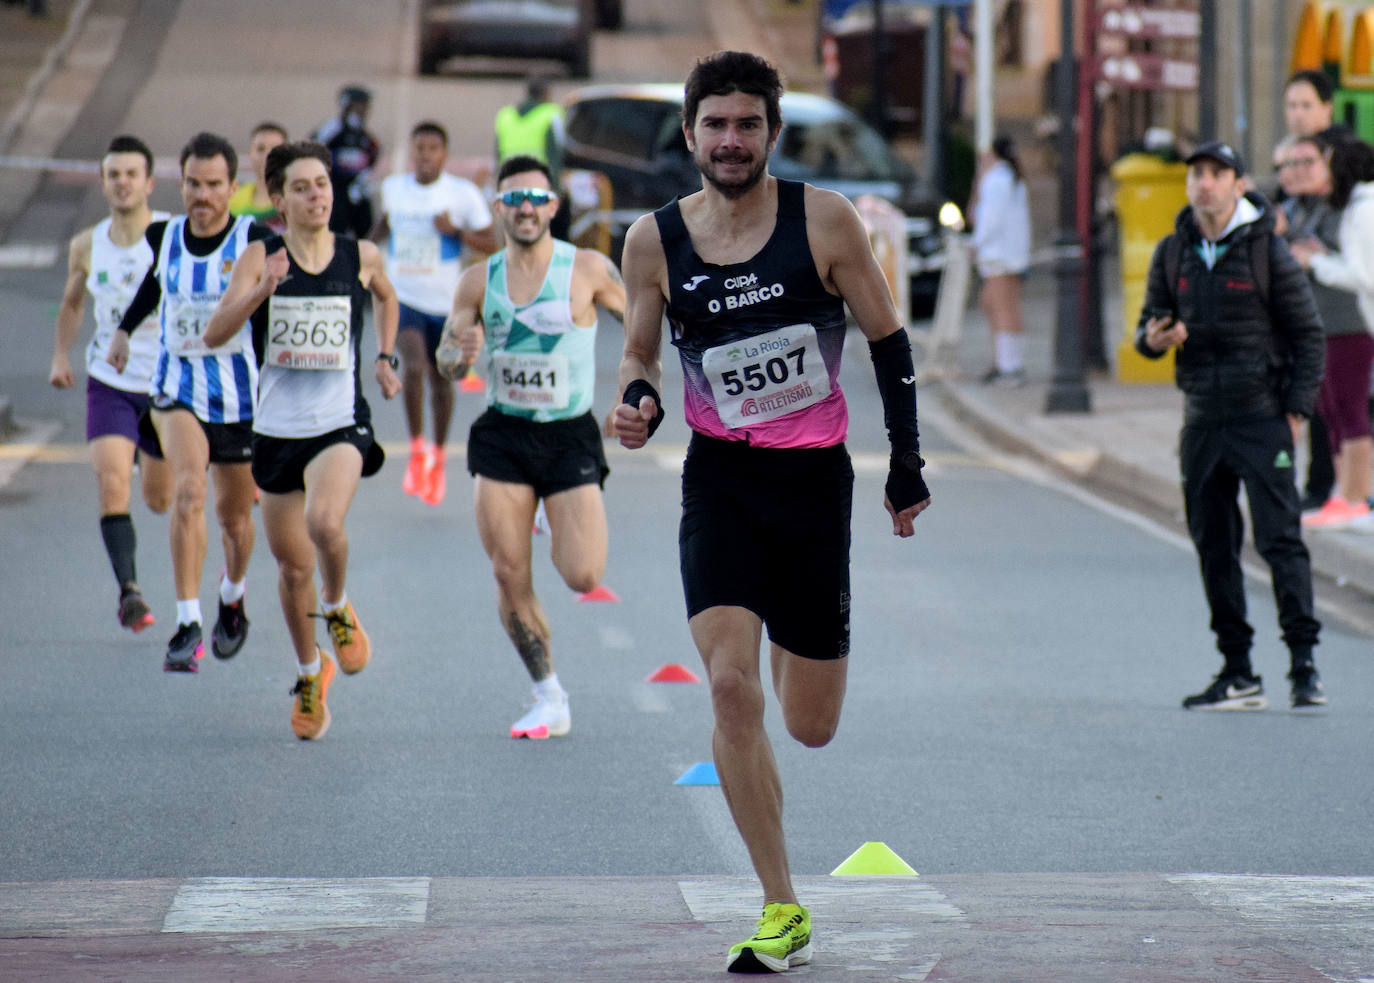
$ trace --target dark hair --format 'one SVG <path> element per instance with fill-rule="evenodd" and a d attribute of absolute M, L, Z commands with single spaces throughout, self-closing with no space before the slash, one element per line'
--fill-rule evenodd
<path fill-rule="evenodd" d="M 133 153 L 141 154 L 146 162 L 146 175 L 151 175 L 153 171 L 154 161 L 152 152 L 142 140 L 134 136 L 125 134 L 114 137 L 106 149 L 106 154 Z"/>
<path fill-rule="evenodd" d="M 543 173 L 548 180 L 552 189 L 554 185 L 551 171 L 548 165 L 540 159 L 527 155 L 516 155 L 505 160 L 500 166 L 496 180 L 498 185 L 508 177 L 514 174 L 530 171 L 537 171 Z"/>
<path fill-rule="evenodd" d="M 223 156 L 228 166 L 229 175 L 231 180 L 236 177 L 238 166 L 238 156 L 231 143 L 223 137 L 213 133 L 201 132 L 194 136 L 181 151 L 179 164 L 184 174 L 186 161 L 192 157 L 207 160 L 217 156 Z"/>
<path fill-rule="evenodd" d="M 527 81 L 526 88 L 526 101 L 540 103 L 548 101 L 549 95 L 549 81 L 547 77 L 540 75 L 531 75 Z"/>
<path fill-rule="evenodd" d="M 338 96 L 338 100 L 341 111 L 351 105 L 356 104 L 370 105 L 371 99 L 371 94 L 369 90 L 359 85 L 348 85 L 340 89 Z"/>
<path fill-rule="evenodd" d="M 762 98 L 765 104 L 770 138 L 778 132 L 782 124 L 780 104 L 784 83 L 776 68 L 764 59 L 752 53 L 736 51 L 719 51 L 697 62 L 685 83 L 682 116 L 683 122 L 689 129 L 694 125 L 700 103 L 705 97 L 727 95 L 737 91 Z"/>
<path fill-rule="evenodd" d="M 1330 152 L 1330 164 L 1332 187 L 1328 199 L 1333 208 L 1345 209 L 1356 185 L 1365 182 L 1374 181 L 1374 147 L 1362 140 L 1352 139 L 1330 141 L 1319 136 L 1316 142 Z"/>
<path fill-rule="evenodd" d="M 446 148 L 448 145 L 448 135 L 445 129 L 439 124 L 431 120 L 425 120 L 416 124 L 412 130 L 410 135 L 412 140 L 417 137 L 423 134 L 431 134 L 437 136 Z"/>
<path fill-rule="evenodd" d="M 1016 154 L 1014 143 L 1010 137 L 1003 135 L 995 138 L 991 146 L 991 150 L 996 157 L 1005 162 L 1010 166 L 1017 182 L 1023 181 L 1023 172 Z"/>
<path fill-rule="evenodd" d="M 250 138 L 264 132 L 275 132 L 281 135 L 284 141 L 289 139 L 289 135 L 284 126 L 272 121 L 263 121 L 256 125 L 250 132 Z"/>
<path fill-rule="evenodd" d="M 1334 82 L 1325 71 L 1308 69 L 1299 71 L 1293 74 L 1284 85 L 1284 92 L 1295 84 L 1305 82 L 1313 88 L 1320 102 L 1327 104 L 1331 104 L 1334 94 Z"/>
<path fill-rule="evenodd" d="M 323 144 L 313 141 L 308 140 L 280 144 L 269 151 L 264 168 L 264 182 L 270 195 L 283 194 L 286 172 L 290 165 L 299 160 L 312 158 L 319 160 L 324 166 L 327 174 L 330 170 L 332 159 L 330 152 Z"/>

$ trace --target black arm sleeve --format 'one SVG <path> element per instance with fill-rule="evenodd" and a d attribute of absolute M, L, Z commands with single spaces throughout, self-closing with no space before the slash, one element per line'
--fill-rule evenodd
<path fill-rule="evenodd" d="M 129 306 L 124 313 L 117 329 L 130 335 L 146 318 L 157 310 L 161 297 L 160 285 L 155 268 L 150 267 Z"/>
<path fill-rule="evenodd" d="M 899 330 L 869 345 L 879 392 L 884 408 L 884 419 L 891 448 L 890 467 L 884 490 L 892 509 L 899 513 L 931 497 L 921 472 L 916 407 L 915 379 L 909 337 L 904 329 Z M 918 461 L 914 470 L 908 462 L 913 455 Z"/>
<path fill-rule="evenodd" d="M 130 335 L 150 315 L 156 310 L 161 298 L 161 291 L 156 272 L 156 261 L 167 226 L 167 221 L 152 222 L 145 232 L 145 238 L 151 248 L 155 261 L 149 268 L 132 301 L 122 317 L 116 329 Z"/>
<path fill-rule="evenodd" d="M 904 328 L 891 334 L 869 344 L 878 388 L 884 410 L 884 419 L 894 460 L 909 451 L 920 452 L 916 410 L 915 375 L 909 338 Z"/>

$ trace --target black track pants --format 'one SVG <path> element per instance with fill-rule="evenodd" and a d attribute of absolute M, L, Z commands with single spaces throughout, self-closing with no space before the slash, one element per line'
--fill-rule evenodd
<path fill-rule="evenodd" d="M 1201 573 L 1219 651 L 1236 655 L 1249 652 L 1254 630 L 1246 619 L 1246 603 L 1240 558 L 1243 541 L 1243 526 L 1238 501 L 1239 486 L 1244 483 L 1256 547 L 1269 566 L 1283 639 L 1291 650 L 1308 651 L 1316 644 L 1320 626 L 1314 614 L 1310 556 L 1301 536 L 1300 503 L 1294 477 L 1292 437 L 1286 418 L 1280 417 L 1214 425 L 1186 424 L 1181 434 L 1180 458 L 1187 523 L 1199 557 Z"/>

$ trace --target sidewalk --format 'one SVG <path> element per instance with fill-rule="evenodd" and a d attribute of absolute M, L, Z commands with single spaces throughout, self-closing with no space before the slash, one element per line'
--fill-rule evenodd
<path fill-rule="evenodd" d="M 1048 414 L 1045 409 L 1054 374 L 1055 282 L 1052 268 L 1036 267 L 1026 285 L 1024 309 L 1027 334 L 1026 356 L 1029 384 L 1017 389 L 977 382 L 991 361 L 992 346 L 988 325 L 971 296 L 955 376 L 932 384 L 926 392 L 939 397 L 953 414 L 995 444 L 1044 462 L 1073 480 L 1096 486 L 1148 510 L 1178 517 L 1183 534 L 1177 446 L 1184 401 L 1173 384 L 1154 385 L 1122 384 L 1109 375 L 1090 376 L 1091 412 L 1082 414 Z M 1350 531 L 1322 531 L 1305 534 L 1315 573 L 1374 600 L 1374 535 Z M 1119 284 L 1113 263 L 1104 272 L 1104 320 L 1108 331 L 1107 357 L 1113 357 L 1121 325 Z M 1298 473 L 1305 475 L 1305 454 L 1299 449 Z"/>

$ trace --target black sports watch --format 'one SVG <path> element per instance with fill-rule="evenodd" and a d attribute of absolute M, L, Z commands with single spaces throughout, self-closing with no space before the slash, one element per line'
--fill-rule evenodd
<path fill-rule="evenodd" d="M 395 353 L 379 353 L 376 357 L 376 361 L 384 361 L 388 363 L 393 370 L 397 370 L 400 364 L 399 359 Z"/>
<path fill-rule="evenodd" d="M 907 451 L 898 457 L 897 462 L 903 469 L 911 473 L 919 473 L 926 463 L 917 451 Z"/>

